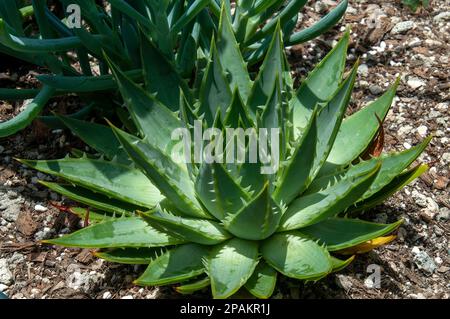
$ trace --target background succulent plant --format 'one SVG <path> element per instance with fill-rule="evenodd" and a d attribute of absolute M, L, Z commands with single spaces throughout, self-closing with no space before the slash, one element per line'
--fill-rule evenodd
<path fill-rule="evenodd" d="M 338 22 L 345 12 L 348 1 L 344 0 L 333 10 L 314 25 L 299 32 L 294 32 L 299 12 L 307 0 L 272 0 L 268 1 L 254 0 L 231 1 L 203 0 L 172 1 L 168 0 L 109 0 L 102 6 L 91 0 L 61 0 L 49 2 L 45 0 L 31 1 L 31 6 L 23 6 L 23 1 L 5 0 L 0 5 L 0 52 L 46 69 L 50 74 L 37 76 L 44 86 L 40 89 L 0 89 L 0 99 L 5 100 L 33 99 L 16 118 L 0 124 L 0 137 L 11 135 L 30 124 L 53 96 L 74 93 L 80 97 L 85 106 L 71 117 L 84 118 L 95 109 L 103 112 L 102 116 L 110 116 L 115 110 L 111 105 L 111 95 L 117 87 L 109 71 L 103 52 L 135 81 L 142 83 L 145 72 L 164 74 L 164 61 L 154 61 L 154 65 L 143 65 L 141 61 L 143 34 L 147 35 L 150 40 L 176 68 L 183 78 L 189 80 L 194 69 L 202 66 L 203 57 L 209 56 L 211 35 L 218 31 L 220 5 L 224 4 L 227 14 L 233 22 L 232 28 L 247 64 L 254 64 L 264 56 L 277 23 L 281 23 L 287 46 L 307 41 L 321 34 Z M 83 22 L 81 28 L 69 28 L 65 17 L 67 6 L 79 5 Z M 46 116 L 39 119 L 53 128 L 59 128 L 63 125 L 57 118 Z M 149 92 L 160 92 L 160 82 L 151 82 Z M 152 69 L 143 70 L 145 66 Z"/>
<path fill-rule="evenodd" d="M 135 282 L 140 285 L 157 285 L 178 284 L 177 291 L 188 293 L 210 286 L 214 298 L 228 298 L 243 287 L 258 298 L 268 298 L 273 293 L 278 274 L 301 280 L 316 281 L 347 266 L 353 258 L 341 259 L 337 257 L 365 252 L 392 239 L 389 235 L 402 221 L 387 225 L 368 222 L 356 218 L 361 212 L 378 204 L 426 170 L 426 165 L 410 166 L 424 150 L 430 139 L 404 152 L 388 154 L 369 154 L 380 130 L 380 119 L 384 119 L 395 95 L 397 83 L 378 99 L 344 120 L 356 76 L 356 64 L 344 79 L 345 60 L 349 36 L 348 32 L 295 91 L 283 50 L 283 35 L 278 24 L 259 73 L 253 80 L 250 76 L 237 44 L 228 15 L 223 9 L 218 36 L 211 43 L 210 57 L 197 91 L 180 87 L 178 109 L 163 103 L 146 88 L 139 86 L 114 63 L 109 63 L 132 120 L 131 130 L 85 122 L 66 117 L 60 118 L 69 128 L 102 156 L 91 154 L 77 158 L 43 161 L 21 161 L 26 165 L 61 178 L 69 183 L 42 182 L 49 188 L 90 207 L 71 210 L 84 218 L 88 212 L 92 225 L 77 232 L 46 242 L 69 247 L 99 248 L 98 257 L 114 262 L 148 265 L 147 270 Z M 276 174 L 266 175 L 260 174 L 261 163 L 224 164 L 218 163 L 178 163 L 173 160 L 171 133 L 178 128 L 191 128 L 199 118 L 205 127 L 281 128 L 280 167 Z M 148 49 L 155 54 L 159 51 L 148 42 Z"/>

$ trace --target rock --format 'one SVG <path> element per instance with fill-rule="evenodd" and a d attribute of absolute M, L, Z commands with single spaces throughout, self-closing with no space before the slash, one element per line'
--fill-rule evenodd
<path fill-rule="evenodd" d="M 396 24 L 391 31 L 392 34 L 398 34 L 403 33 L 412 29 L 415 27 L 415 23 L 412 21 L 403 21 Z"/>
<path fill-rule="evenodd" d="M 25 259 L 26 259 L 24 255 L 16 252 L 14 252 L 14 254 L 9 258 L 8 263 L 10 268 L 16 268 L 18 264 L 19 264 L 25 261 Z"/>
<path fill-rule="evenodd" d="M 444 266 L 439 267 L 437 270 L 439 273 L 445 273 L 449 271 L 450 269 L 450 267 Z"/>
<path fill-rule="evenodd" d="M 421 45 L 422 44 L 422 40 L 420 40 L 420 39 L 416 37 L 417 38 L 415 38 L 411 41 L 408 43 L 408 47 L 411 48 L 417 47 Z"/>
<path fill-rule="evenodd" d="M 20 212 L 18 217 L 16 221 L 16 226 L 19 232 L 26 236 L 30 236 L 34 234 L 39 226 L 37 222 L 34 221 L 31 214 L 26 210 Z"/>
<path fill-rule="evenodd" d="M 426 126 L 422 125 L 417 128 L 417 132 L 418 132 L 420 136 L 425 137 L 427 136 L 428 128 Z"/>
<path fill-rule="evenodd" d="M 1 259 L 0 260 L 0 284 L 4 284 L 4 285 L 8 286 L 12 284 L 14 280 L 13 275 L 9 269 L 8 267 L 8 263 L 7 259 L 3 258 Z"/>
<path fill-rule="evenodd" d="M 437 215 L 436 219 L 439 221 L 448 221 L 450 218 L 450 209 L 446 207 L 444 207 L 440 209 L 438 214 Z"/>
<path fill-rule="evenodd" d="M 324 13 L 326 12 L 328 8 L 327 4 L 323 3 L 325 2 L 320 1 L 316 1 L 315 5 L 314 6 L 315 11 L 318 13 Z"/>
<path fill-rule="evenodd" d="M 0 186 L 0 213 L 1 217 L 9 222 L 14 222 L 16 221 L 21 210 L 21 207 L 25 200 L 20 194 L 14 191 L 8 190 Z"/>
<path fill-rule="evenodd" d="M 433 18 L 433 22 L 435 23 L 439 23 L 441 22 L 450 20 L 450 11 L 445 11 L 447 12 L 442 12 L 437 15 Z"/>
<path fill-rule="evenodd" d="M 424 86 L 426 85 L 426 83 L 420 79 L 415 77 L 412 77 L 408 79 L 407 84 L 410 88 L 414 89 L 414 90 Z"/>
<path fill-rule="evenodd" d="M 442 161 L 444 161 L 444 163 L 450 163 L 450 153 L 444 153 L 442 156 Z"/>
<path fill-rule="evenodd" d="M 34 210 L 38 212 L 46 212 L 48 209 L 45 207 L 39 204 L 38 204 L 34 206 Z"/>
<path fill-rule="evenodd" d="M 433 212 L 434 213 L 440 212 L 439 211 L 439 206 L 433 199 L 429 197 L 428 199 L 427 197 L 427 208 L 428 210 Z"/>
<path fill-rule="evenodd" d="M 133 299 L 133 296 L 129 295 L 128 295 L 121 297 L 121 299 Z"/>
<path fill-rule="evenodd" d="M 423 220 L 428 223 L 432 222 L 436 214 L 433 212 L 427 209 L 425 209 L 420 212 L 420 216 L 422 219 Z"/>
<path fill-rule="evenodd" d="M 361 64 L 358 68 L 358 74 L 362 75 L 363 77 L 367 77 L 369 74 L 369 69 L 367 65 L 365 64 Z"/>
<path fill-rule="evenodd" d="M 2 292 L 6 291 L 7 288 L 8 290 L 8 286 L 3 284 L 0 284 L 0 292 Z"/>
<path fill-rule="evenodd" d="M 435 181 L 434 179 L 433 186 L 437 189 L 442 190 L 446 189 L 449 183 L 449 179 L 443 176 L 439 176 Z"/>
<path fill-rule="evenodd" d="M 414 128 L 410 125 L 403 125 L 405 126 L 401 126 L 397 131 L 397 134 L 401 137 L 402 137 L 410 133 L 413 129 Z"/>
<path fill-rule="evenodd" d="M 421 269 L 431 274 L 435 271 L 437 267 L 435 263 L 431 257 L 424 251 L 421 251 L 419 247 L 415 246 L 414 248 L 413 246 L 412 252 L 414 255 L 413 260 L 419 269 Z"/>
<path fill-rule="evenodd" d="M 0 154 L 2 154 L 4 152 L 5 148 L 4 147 L 0 145 Z"/>
<path fill-rule="evenodd" d="M 383 93 L 383 89 L 378 85 L 371 85 L 369 88 L 369 92 L 370 90 L 371 94 L 376 95 L 381 95 L 379 94 Z"/>
<path fill-rule="evenodd" d="M 105 299 L 109 299 L 113 296 L 112 295 L 109 291 L 107 291 L 103 293 L 102 298 Z"/>
<path fill-rule="evenodd" d="M 427 197 L 424 195 L 420 193 L 416 190 L 413 190 L 411 194 L 412 197 L 416 204 L 420 206 L 426 208 L 428 204 Z"/>
<path fill-rule="evenodd" d="M 419 293 L 415 294 L 411 294 L 408 296 L 412 299 L 428 299 L 423 295 L 425 294 Z"/>
<path fill-rule="evenodd" d="M 89 292 L 93 288 L 94 288 L 103 277 L 104 276 L 94 271 L 88 272 L 90 273 L 85 272 L 81 272 L 76 270 L 72 273 L 71 273 L 67 279 L 67 286 L 75 290 L 81 290 L 85 292 Z"/>
<path fill-rule="evenodd" d="M 336 283 L 341 287 L 346 290 L 350 290 L 351 289 L 353 285 L 350 279 L 350 277 L 345 275 L 339 274 L 340 275 L 336 275 Z"/>
<path fill-rule="evenodd" d="M 40 240 L 48 239 L 49 238 L 53 235 L 54 231 L 50 228 L 48 227 L 44 227 L 44 229 L 37 232 L 34 236 L 35 240 L 39 241 Z"/>
<path fill-rule="evenodd" d="M 388 216 L 386 213 L 380 213 L 376 215 L 376 217 L 373 221 L 376 223 L 385 224 L 387 222 Z"/>

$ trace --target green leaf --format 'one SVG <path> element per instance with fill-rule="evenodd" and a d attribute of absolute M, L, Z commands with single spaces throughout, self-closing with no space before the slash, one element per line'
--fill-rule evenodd
<path fill-rule="evenodd" d="M 10 101 L 21 100 L 32 99 L 36 97 L 39 94 L 40 90 L 38 89 L 16 89 L 0 88 L 0 100 L 12 100 Z"/>
<path fill-rule="evenodd" d="M 53 39 L 38 39 L 18 36 L 14 35 L 14 30 L 3 21 L 0 21 L 0 43 L 10 48 L 19 52 L 30 53 L 52 53 L 77 49 L 83 47 L 83 43 L 79 37 L 75 36 Z M 103 35 L 92 35 L 98 43 L 106 42 Z"/>
<path fill-rule="evenodd" d="M 279 14 L 268 23 L 259 31 L 252 37 L 250 39 L 246 44 L 248 45 L 257 41 L 265 37 L 274 32 L 276 29 L 277 24 L 283 26 L 291 20 L 291 18 L 297 14 L 306 3 L 306 0 L 293 0 L 288 2 L 286 6 L 281 10 Z"/>
<path fill-rule="evenodd" d="M 392 224 L 380 224 L 368 222 L 356 219 L 338 218 L 331 218 L 319 223 L 301 229 L 302 233 L 318 239 L 327 246 L 327 251 L 336 251 L 355 246 L 378 237 L 383 236 L 390 233 L 401 225 L 402 220 Z"/>
<path fill-rule="evenodd" d="M 100 210 L 113 213 L 126 214 L 139 210 L 146 210 L 143 206 L 134 205 L 126 202 L 122 200 L 118 200 L 89 190 L 79 186 L 73 186 L 42 181 L 38 181 L 43 185 L 56 192 L 66 197 L 78 202 Z"/>
<path fill-rule="evenodd" d="M 351 213 L 358 211 L 366 211 L 372 208 L 381 203 L 388 198 L 420 176 L 428 170 L 428 165 L 419 165 L 395 177 L 390 183 L 385 186 L 379 191 L 363 201 L 359 203 L 353 207 L 349 209 Z"/>
<path fill-rule="evenodd" d="M 331 11 L 327 15 L 317 22 L 311 26 L 305 29 L 291 35 L 286 44 L 290 46 L 306 42 L 315 38 L 324 33 L 338 23 L 345 13 L 348 6 L 348 0 L 343 0 Z"/>
<path fill-rule="evenodd" d="M 351 73 L 345 81 L 340 87 L 332 99 L 321 109 L 317 119 L 317 125 L 318 133 L 317 138 L 316 155 L 312 175 L 313 179 L 316 176 L 329 154 L 334 143 L 351 96 L 356 77 L 358 63 L 356 63 Z"/>
<path fill-rule="evenodd" d="M 243 201 L 249 200 L 249 196 L 234 180 L 221 164 L 217 163 L 208 164 L 204 163 L 201 167 L 195 185 L 197 195 L 203 204 L 213 216 L 222 221 L 226 215 L 238 212 L 243 206 Z"/>
<path fill-rule="evenodd" d="M 234 235 L 240 238 L 251 240 L 261 240 L 266 238 L 273 234 L 278 227 L 282 213 L 280 208 L 271 197 L 269 191 L 269 185 L 267 182 L 263 189 L 253 200 L 248 203 L 246 203 L 242 209 L 236 213 L 232 213 L 228 214 L 223 222 L 226 229 Z"/>
<path fill-rule="evenodd" d="M 84 220 L 88 219 L 89 224 L 94 224 L 103 222 L 110 219 L 116 218 L 118 218 L 105 212 L 102 212 L 94 211 L 90 209 L 78 207 L 70 207 L 68 211 L 73 214 L 77 216 L 82 220 L 84 221 Z M 129 215 L 124 215 L 127 216 Z"/>
<path fill-rule="evenodd" d="M 15 0 L 5 0 L 1 2 L 0 3 L 0 17 L 1 17 L 0 21 L 3 20 L 9 24 L 19 35 L 23 35 L 24 34 L 22 22 L 22 15 L 18 8 L 17 1 Z"/>
<path fill-rule="evenodd" d="M 292 155 L 287 160 L 285 165 L 280 172 L 280 176 L 277 182 L 277 187 L 273 196 L 276 201 L 285 205 L 287 205 L 307 188 L 308 183 L 314 162 L 317 139 L 317 111 L 314 111 L 312 116 L 309 120 L 309 124 L 304 133 L 297 142 Z"/>
<path fill-rule="evenodd" d="M 247 281 L 253 273 L 258 263 L 258 243 L 253 241 L 247 241 L 239 238 L 235 238 L 214 247 L 206 261 L 206 270 L 210 278 L 213 297 L 217 299 L 224 299 L 229 297 L 238 291 Z"/>
<path fill-rule="evenodd" d="M 314 69 L 302 83 L 296 94 L 290 103 L 293 110 L 295 134 L 296 138 L 304 131 L 312 115 L 313 111 L 318 103 L 329 101 L 338 88 L 341 81 L 345 66 L 346 55 L 349 39 L 349 33 L 347 32 L 338 43 Z"/>
<path fill-rule="evenodd" d="M 171 31 L 172 35 L 175 35 L 182 30 L 185 25 L 186 25 L 200 13 L 210 2 L 210 0 L 195 0 L 178 20 L 173 26 Z"/>
<path fill-rule="evenodd" d="M 258 298 L 264 299 L 268 299 L 273 293 L 276 285 L 277 277 L 277 271 L 271 267 L 264 261 L 260 261 L 252 275 L 245 284 L 245 288 L 253 295 Z"/>
<path fill-rule="evenodd" d="M 184 284 L 174 288 L 178 293 L 185 294 L 192 294 L 197 291 L 201 290 L 210 286 L 210 281 L 209 277 L 205 277 L 205 278 L 198 280 L 194 280 L 185 284 Z"/>
<path fill-rule="evenodd" d="M 212 40 L 211 47 L 210 59 L 206 68 L 201 85 L 200 92 L 200 106 L 199 115 L 205 114 L 205 119 L 210 127 L 213 123 L 218 110 L 220 110 L 221 114 L 225 114 L 232 101 L 232 92 L 230 88 L 229 83 L 225 76 L 221 62 L 218 57 L 218 53 L 216 48 L 214 39 Z"/>
<path fill-rule="evenodd" d="M 97 252 L 94 253 L 95 256 L 110 262 L 125 264 L 140 265 L 147 265 L 155 259 L 161 252 L 161 248 L 118 248 L 120 249 L 115 249 Z"/>
<path fill-rule="evenodd" d="M 90 190 L 125 202 L 131 204 L 151 208 L 155 207 L 163 198 L 158 190 L 139 170 L 130 168 L 120 164 L 100 160 L 86 159 L 88 158 L 77 159 L 65 158 L 67 159 L 43 161 L 20 160 L 20 162 L 37 170 L 63 178 L 74 184 L 82 186 Z"/>
<path fill-rule="evenodd" d="M 227 76 L 232 90 L 233 91 L 237 88 L 242 96 L 243 101 L 247 101 L 251 87 L 251 81 L 243 58 L 234 34 L 233 28 L 223 5 L 219 28 L 217 43 L 218 57 L 223 67 L 223 70 Z"/>
<path fill-rule="evenodd" d="M 335 257 L 331 256 L 331 261 L 333 269 L 333 272 L 337 272 L 342 270 L 348 266 L 354 259 L 354 256 L 351 257 L 345 260 L 341 260 Z"/>
<path fill-rule="evenodd" d="M 226 232 L 222 225 L 217 222 L 204 219 L 197 219 L 178 216 L 162 211 L 155 211 L 157 212 L 145 214 L 146 217 L 153 221 L 158 225 L 170 232 L 174 234 L 178 237 L 183 238 L 187 241 L 205 245 L 216 245 L 230 238 L 230 234 Z"/>
<path fill-rule="evenodd" d="M 152 261 L 150 263 L 146 270 L 134 283 L 147 286 L 164 285 L 176 283 L 198 276 L 204 272 L 203 258 L 207 255 L 208 251 L 206 247 L 195 244 L 184 244 L 167 251 Z"/>
<path fill-rule="evenodd" d="M 142 136 L 163 151 L 167 152 L 166 148 L 172 144 L 171 135 L 175 129 L 183 127 L 181 121 L 169 109 L 143 90 L 121 71 L 111 61 L 109 64 L 118 83 L 120 91 L 130 113 Z"/>
<path fill-rule="evenodd" d="M 267 53 L 258 75 L 254 82 L 250 96 L 247 104 L 250 112 L 255 116 L 259 107 L 265 106 L 269 98 L 272 94 L 275 86 L 275 82 L 277 78 L 280 83 L 279 87 L 283 90 L 284 86 L 282 82 L 282 75 L 285 68 L 284 64 L 285 60 L 284 49 L 280 27 L 279 24 L 272 39 Z"/>
<path fill-rule="evenodd" d="M 0 138 L 12 135 L 28 126 L 38 115 L 43 109 L 47 103 L 54 94 L 55 90 L 47 86 L 44 86 L 37 96 L 30 102 L 26 105 L 24 110 L 13 118 L 7 121 L 0 123 Z"/>
<path fill-rule="evenodd" d="M 323 176 L 329 174 L 343 166 L 347 165 L 357 158 L 369 145 L 379 130 L 379 124 L 377 116 L 382 120 L 384 120 L 394 99 L 399 80 L 382 96 L 372 103 L 363 108 L 359 111 L 345 119 L 344 120 L 336 137 L 335 142 L 326 162 L 320 171 L 319 176 Z"/>
<path fill-rule="evenodd" d="M 336 215 L 342 212 L 354 203 L 369 189 L 381 167 L 381 161 L 364 162 L 360 165 L 352 167 L 340 181 L 322 191 L 313 193 L 300 197 L 292 202 L 282 218 L 280 230 L 292 230 L 307 226 Z"/>
<path fill-rule="evenodd" d="M 69 117 L 61 116 L 57 117 L 76 135 L 91 147 L 100 153 L 105 155 L 107 158 L 112 159 L 116 158 L 117 162 L 123 164 L 131 164 L 131 160 L 129 159 L 128 155 L 121 147 L 121 145 L 115 136 L 111 128 L 107 126 L 78 120 Z"/>
<path fill-rule="evenodd" d="M 38 75 L 37 79 L 44 84 L 55 89 L 65 92 L 83 93 L 87 93 L 117 89 L 117 85 L 112 75 L 88 76 L 74 76 L 52 75 Z M 141 82 L 143 81 L 142 69 L 134 70 L 125 72 L 125 75 L 129 77 L 132 81 Z"/>
<path fill-rule="evenodd" d="M 366 200 L 387 185 L 392 181 L 415 161 L 420 155 L 431 141 L 432 137 L 430 136 L 421 143 L 415 146 L 408 150 L 399 153 L 395 153 L 391 155 L 386 155 L 382 157 L 382 165 L 380 171 L 371 187 L 364 194 L 361 198 L 361 200 Z"/>
<path fill-rule="evenodd" d="M 169 199 L 174 205 L 178 209 L 185 214 L 194 217 L 211 218 L 200 206 L 195 196 L 194 184 L 190 178 L 187 169 L 174 162 L 171 157 L 163 153 L 156 147 L 118 129 L 113 126 L 113 130 L 126 151 L 133 160 L 135 164 L 139 166 L 150 180 L 156 185 L 163 195 Z"/>
<path fill-rule="evenodd" d="M 171 236 L 156 229 L 141 218 L 134 217 L 109 220 L 80 230 L 68 235 L 58 238 L 42 241 L 46 243 L 69 247 L 92 248 L 98 248 L 145 247 L 149 248 L 154 247 L 161 247 L 169 245 L 176 245 L 185 242 L 178 238 Z"/>
<path fill-rule="evenodd" d="M 243 123 L 245 128 L 255 127 L 248 110 L 241 98 L 239 91 L 236 89 L 233 94 L 233 98 L 231 104 L 226 113 L 224 122 L 224 126 L 232 128 L 239 128 L 239 120 Z"/>
<path fill-rule="evenodd" d="M 316 278 L 328 274 L 332 269 L 330 257 L 326 249 L 320 246 L 314 241 L 308 238 L 301 233 L 294 231 L 295 232 L 280 233 L 276 234 L 265 241 L 261 247 L 261 252 L 263 257 L 267 263 L 285 276 L 302 280 Z"/>
<path fill-rule="evenodd" d="M 146 87 L 147 91 L 154 96 L 171 110 L 174 112 L 179 110 L 180 94 L 180 88 L 186 96 L 190 93 L 188 87 L 182 78 L 181 78 L 172 64 L 154 45 L 145 35 L 141 35 L 141 48 L 142 62 Z"/>

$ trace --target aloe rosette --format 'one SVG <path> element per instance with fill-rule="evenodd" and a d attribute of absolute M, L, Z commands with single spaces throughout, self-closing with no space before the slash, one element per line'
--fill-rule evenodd
<path fill-rule="evenodd" d="M 198 90 L 180 89 L 178 110 L 171 109 L 144 87 L 137 84 L 116 65 L 110 61 L 111 69 L 131 118 L 129 128 L 125 129 L 61 117 L 62 122 L 98 153 L 57 160 L 23 160 L 23 164 L 56 176 L 69 183 L 41 182 L 51 189 L 88 207 L 92 225 L 65 236 L 45 241 L 50 244 L 97 249 L 96 256 L 112 262 L 147 265 L 147 270 L 134 282 L 139 285 L 162 285 L 175 284 L 180 293 L 191 293 L 210 286 L 213 298 L 228 298 L 242 288 L 261 299 L 272 296 L 279 275 L 301 280 L 316 281 L 347 266 L 354 257 L 342 257 L 367 251 L 392 239 L 389 235 L 402 223 L 380 224 L 357 219 L 358 215 L 380 203 L 426 170 L 426 165 L 411 166 L 425 148 L 429 140 L 402 152 L 362 157 L 377 139 L 381 120 L 385 118 L 395 95 L 397 83 L 392 85 L 381 97 L 350 116 L 345 116 L 356 77 L 357 64 L 344 79 L 346 55 L 349 38 L 348 32 L 295 91 L 283 48 L 283 39 L 280 24 L 276 28 L 260 71 L 256 77 L 250 77 L 235 37 L 229 17 L 223 12 L 218 35 L 211 43 L 211 52 Z M 280 145 L 279 158 L 280 167 L 274 174 L 261 174 L 261 162 L 225 163 L 188 163 L 174 160 L 172 132 L 180 128 L 193 129 L 199 120 L 205 129 L 213 127 L 221 131 L 231 128 L 278 128 Z M 72 211 L 85 219 L 88 208 L 74 207 Z M 148 44 L 149 57 L 159 52 Z M 142 65 L 148 62 L 144 51 Z"/>
<path fill-rule="evenodd" d="M 141 62 L 142 46 L 144 42 L 142 34 L 146 35 L 185 79 L 190 79 L 194 69 L 200 67 L 205 57 L 209 56 L 211 36 L 218 31 L 221 5 L 233 22 L 233 29 L 246 62 L 252 64 L 257 63 L 264 56 L 277 23 L 282 25 L 287 46 L 310 40 L 325 32 L 339 21 L 345 12 L 348 2 L 344 0 L 314 25 L 300 31 L 295 31 L 299 12 L 306 4 L 307 0 L 243 0 L 235 2 L 214 0 L 108 0 L 105 6 L 100 6 L 93 0 L 61 0 L 53 2 L 53 7 L 60 7 L 60 11 L 52 10 L 46 0 L 32 0 L 31 5 L 21 7 L 19 0 L 3 0 L 0 4 L 0 53 L 25 61 L 46 71 L 36 78 L 44 85 L 40 88 L 30 89 L 0 88 L 0 100 L 31 100 L 21 114 L 9 121 L 0 124 L 0 137 L 8 136 L 28 126 L 41 112 L 52 97 L 76 93 L 82 101 L 82 108 L 70 116 L 76 119 L 83 119 L 95 112 L 101 116 L 109 116 L 118 109 L 113 107 L 114 103 L 105 103 L 117 89 L 103 52 L 135 81 L 143 83 L 145 72 L 149 71 L 154 74 L 164 75 L 164 61 L 157 60 L 144 66 L 151 69 L 146 71 Z M 167 78 L 164 82 L 154 81 L 148 89 L 152 92 L 169 92 L 161 101 L 171 106 L 178 102 L 176 94 L 167 89 Z M 59 119 L 52 116 L 40 116 L 40 120 L 52 128 L 59 128 L 63 126 Z"/>

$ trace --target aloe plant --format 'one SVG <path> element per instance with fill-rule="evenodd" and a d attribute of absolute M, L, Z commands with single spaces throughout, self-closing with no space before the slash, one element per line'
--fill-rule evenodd
<path fill-rule="evenodd" d="M 26 112 L 11 120 L 0 124 L 0 137 L 11 135 L 30 124 L 40 113 L 52 97 L 72 93 L 79 95 L 85 106 L 71 117 L 81 119 L 92 113 L 93 109 L 101 111 L 108 116 L 115 110 L 110 107 L 116 103 L 104 103 L 111 100 L 111 95 L 117 88 L 103 55 L 103 51 L 134 80 L 142 83 L 145 72 L 164 75 L 164 60 L 156 61 L 150 70 L 144 70 L 141 62 L 142 34 L 148 35 L 155 46 L 164 53 L 164 58 L 175 65 L 178 73 L 188 82 L 194 69 L 201 66 L 202 57 L 209 56 L 211 35 L 218 32 L 221 3 L 225 7 L 227 14 L 233 21 L 232 29 L 238 41 L 238 45 L 247 63 L 254 64 L 261 60 L 269 45 L 275 26 L 279 21 L 284 32 L 286 44 L 291 45 L 307 41 L 321 34 L 337 23 L 346 10 L 348 1 L 344 0 L 334 9 L 314 25 L 298 32 L 294 31 L 298 18 L 298 13 L 308 1 L 304 0 L 279 1 L 245 0 L 235 2 L 214 0 L 158 0 L 110 0 L 108 7 L 101 7 L 91 0 L 59 0 L 64 12 L 69 5 L 79 5 L 83 23 L 80 28 L 69 28 L 66 17 L 62 19 L 50 10 L 45 0 L 33 0 L 31 6 L 21 7 L 16 0 L 4 0 L 0 5 L 0 52 L 46 69 L 51 73 L 37 76 L 44 86 L 40 89 L 0 89 L 0 99 L 5 100 L 33 99 L 25 107 Z M 58 118 L 46 116 L 39 119 L 54 129 L 63 125 Z M 160 82 L 151 82 L 149 90 L 164 95 Z M 34 16 L 37 26 L 30 25 L 29 16 Z M 176 95 L 167 94 L 167 98 L 176 100 Z M 162 101 L 169 104 L 173 101 Z"/>
<path fill-rule="evenodd" d="M 363 212 L 380 203 L 426 170 L 426 165 L 411 166 L 427 145 L 428 139 L 404 152 L 366 156 L 374 143 L 379 143 L 380 122 L 384 119 L 394 98 L 398 83 L 393 84 L 384 95 L 351 116 L 345 117 L 357 73 L 357 63 L 344 79 L 344 73 L 349 32 L 295 90 L 283 49 L 283 38 L 279 23 L 257 77 L 251 77 L 247 70 L 227 13 L 223 10 L 218 34 L 212 42 L 208 63 L 204 71 L 200 71 L 199 90 L 191 90 L 181 86 L 177 110 L 159 100 L 148 87 L 142 87 L 110 60 L 110 67 L 131 118 L 129 129 L 91 123 L 63 116 L 60 120 L 96 152 L 57 160 L 21 160 L 25 165 L 60 178 L 63 182 L 41 182 L 51 189 L 86 206 L 71 208 L 72 212 L 91 222 L 90 226 L 65 236 L 44 241 L 49 244 L 96 249 L 99 258 L 118 263 L 147 265 L 147 269 L 134 283 L 145 286 L 176 284 L 177 291 L 188 294 L 210 286 L 213 298 L 227 298 L 244 288 L 259 299 L 272 296 L 279 275 L 301 280 L 316 281 L 347 266 L 357 253 L 365 252 L 393 239 L 390 234 L 401 224 L 401 220 L 391 224 L 372 223 L 356 218 Z M 280 129 L 278 136 L 271 130 L 270 146 L 279 145 L 279 152 L 272 152 L 269 161 L 263 161 L 261 153 L 256 161 L 189 161 L 196 149 L 175 147 L 172 133 L 178 130 L 195 131 L 199 122 L 202 129 L 213 128 L 222 133 L 230 128 L 253 129 Z M 262 167 L 279 162 L 279 169 L 262 174 Z M 247 157 L 251 155 L 250 139 L 241 145 Z M 163 54 L 147 42 L 146 49 L 153 54 Z M 176 160 L 174 155 L 184 155 L 185 161 Z M 150 63 L 143 54 L 143 64 Z M 213 153 L 220 158 L 220 151 Z"/>

